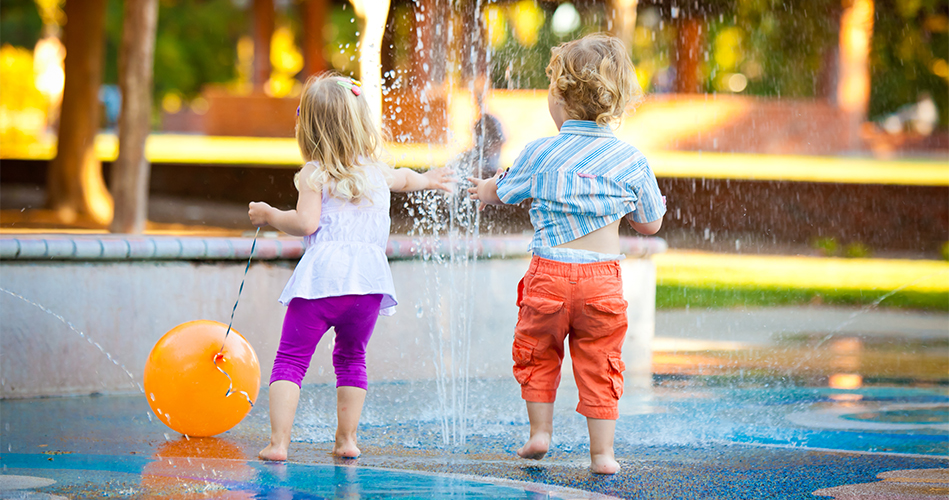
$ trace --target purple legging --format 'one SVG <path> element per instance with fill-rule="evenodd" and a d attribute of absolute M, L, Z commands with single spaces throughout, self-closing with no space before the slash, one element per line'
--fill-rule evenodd
<path fill-rule="evenodd" d="M 368 389 L 365 356 L 368 342 L 379 314 L 382 294 L 366 295 L 349 295 L 316 299 L 293 298 L 286 313 L 279 345 L 270 381 L 285 380 L 301 385 L 316 347 L 329 327 L 334 327 L 336 334 L 333 363 L 337 379 L 337 387 L 350 386 Z"/>

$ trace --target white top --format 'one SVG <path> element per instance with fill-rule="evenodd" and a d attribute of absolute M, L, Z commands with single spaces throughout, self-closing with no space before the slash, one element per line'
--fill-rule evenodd
<path fill-rule="evenodd" d="M 316 232 L 304 238 L 305 250 L 279 299 L 280 303 L 287 305 L 295 297 L 310 299 L 347 295 L 383 294 L 380 315 L 388 316 L 394 314 L 397 302 L 391 273 L 385 251 L 390 231 L 390 194 L 385 177 L 379 165 L 365 165 L 365 171 L 371 186 L 366 196 L 358 205 L 333 196 L 328 186 L 323 185 L 320 224 Z"/>

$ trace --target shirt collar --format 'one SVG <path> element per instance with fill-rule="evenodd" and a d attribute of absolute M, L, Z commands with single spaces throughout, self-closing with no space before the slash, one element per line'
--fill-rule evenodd
<path fill-rule="evenodd" d="M 595 121 L 577 120 L 567 120 L 562 125 L 560 129 L 560 133 L 599 137 L 615 137 L 612 128 L 608 125 L 599 126 Z"/>

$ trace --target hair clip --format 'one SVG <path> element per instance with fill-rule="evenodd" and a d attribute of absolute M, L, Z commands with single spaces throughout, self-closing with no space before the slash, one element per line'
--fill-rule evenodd
<path fill-rule="evenodd" d="M 355 96 L 361 95 L 361 82 L 352 78 L 348 78 L 349 81 L 340 80 L 336 80 L 339 85 L 352 91 Z"/>
<path fill-rule="evenodd" d="M 296 110 L 296 117 L 299 117 L 300 115 L 300 106 L 298 106 Z"/>

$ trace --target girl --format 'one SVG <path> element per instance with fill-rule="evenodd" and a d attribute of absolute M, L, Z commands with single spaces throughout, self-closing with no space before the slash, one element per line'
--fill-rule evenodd
<path fill-rule="evenodd" d="M 564 354 L 564 340 L 568 340 L 580 401 L 576 410 L 587 418 L 592 472 L 611 475 L 620 469 L 612 450 L 619 402 L 623 389 L 623 363 L 621 351 L 627 328 L 627 304 L 623 296 L 618 228 L 623 218 L 639 233 L 650 235 L 659 231 L 666 208 L 654 175 L 640 151 L 615 137 L 610 125 L 620 120 L 627 107 L 642 97 L 633 67 L 621 41 L 605 34 L 593 34 L 555 47 L 546 73 L 551 79 L 548 96 L 549 112 L 560 134 L 528 143 L 509 171 L 490 180 L 470 179 L 474 186 L 468 189 L 472 197 L 488 204 L 513 204 L 532 198 L 530 215 L 535 231 L 532 243 L 533 260 L 518 289 L 519 312 L 513 345 L 514 375 L 521 386 L 530 422 L 530 439 L 517 453 L 524 458 L 541 459 L 548 451 L 553 430 L 553 410 Z"/>
<path fill-rule="evenodd" d="M 378 315 L 392 315 L 397 301 L 385 251 L 390 228 L 389 191 L 407 192 L 428 189 L 450 190 L 450 171 L 436 168 L 421 174 L 406 168 L 392 169 L 380 160 L 382 138 L 356 80 L 325 74 L 311 77 L 305 85 L 297 113 L 296 138 L 305 164 L 293 179 L 299 195 L 295 210 L 282 211 L 262 202 L 249 203 L 249 218 L 255 226 L 269 225 L 288 234 L 304 237 L 306 249 L 279 300 L 288 307 L 271 377 L 269 397 L 272 433 L 270 444 L 258 454 L 262 460 L 286 461 L 293 421 L 300 394 L 300 386 L 319 340 L 331 326 L 336 332 L 333 363 L 337 379 L 337 426 L 333 455 L 352 459 L 360 454 L 356 441 L 357 428 L 367 389 L 365 351 Z"/>

